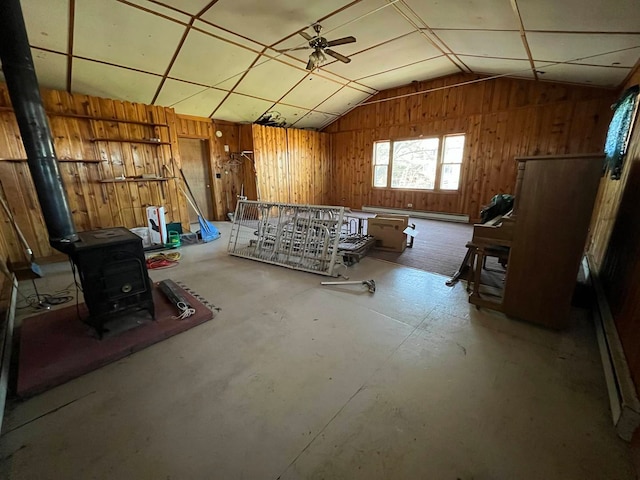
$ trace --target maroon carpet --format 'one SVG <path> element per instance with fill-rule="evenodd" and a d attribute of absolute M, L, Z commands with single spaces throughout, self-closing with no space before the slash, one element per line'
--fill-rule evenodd
<path fill-rule="evenodd" d="M 27 397 L 61 384 L 205 322 L 213 318 L 213 312 L 183 289 L 182 294 L 196 310 L 195 314 L 184 320 L 173 319 L 178 311 L 158 289 L 154 287 L 153 294 L 157 321 L 152 321 L 149 314 L 145 311 L 135 312 L 116 319 L 105 325 L 110 331 L 100 341 L 92 328 L 78 320 L 76 305 L 27 318 L 22 323 L 20 330 L 20 342 L 17 389 L 18 397 Z M 81 303 L 79 312 L 83 319 L 87 317 L 87 311 L 85 305 Z"/>

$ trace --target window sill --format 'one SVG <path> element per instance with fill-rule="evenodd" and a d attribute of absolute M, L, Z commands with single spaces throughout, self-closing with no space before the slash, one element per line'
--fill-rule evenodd
<path fill-rule="evenodd" d="M 410 189 L 386 187 L 378 187 L 372 186 L 372 190 L 385 191 L 401 192 L 412 193 L 418 193 L 441 194 L 449 195 L 456 194 L 461 194 L 461 190 L 441 190 L 419 189 Z"/>

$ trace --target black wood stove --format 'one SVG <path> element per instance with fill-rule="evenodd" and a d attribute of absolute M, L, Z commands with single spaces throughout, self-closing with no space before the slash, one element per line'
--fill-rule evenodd
<path fill-rule="evenodd" d="M 152 285 L 148 275 L 141 238 L 123 227 L 112 228 L 78 233 L 79 241 L 73 243 L 69 252 L 72 261 L 78 270 L 86 304 L 89 311 L 89 318 L 84 321 L 94 327 L 100 336 L 104 331 L 104 324 L 116 316 L 127 311 L 146 309 L 154 318 L 154 307 L 152 295 Z"/>

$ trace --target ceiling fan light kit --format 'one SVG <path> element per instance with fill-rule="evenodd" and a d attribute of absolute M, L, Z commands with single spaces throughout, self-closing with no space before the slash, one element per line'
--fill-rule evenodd
<path fill-rule="evenodd" d="M 315 37 L 304 31 L 299 32 L 302 37 L 309 42 L 308 46 L 295 48 L 284 50 L 284 52 L 298 50 L 314 49 L 310 56 L 306 68 L 308 70 L 312 70 L 318 67 L 323 63 L 327 61 L 326 54 L 344 63 L 349 63 L 351 59 L 329 48 L 337 46 L 356 42 L 356 37 L 349 36 L 329 41 L 320 34 L 322 27 L 320 24 L 314 24 L 313 28 L 316 33 Z"/>

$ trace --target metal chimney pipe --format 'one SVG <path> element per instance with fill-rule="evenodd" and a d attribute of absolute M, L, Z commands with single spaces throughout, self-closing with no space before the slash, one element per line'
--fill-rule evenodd
<path fill-rule="evenodd" d="M 54 148 L 53 138 L 41 97 L 21 8 L 19 0 L 0 0 L 0 60 L 24 146 L 27 154 L 28 163 L 48 232 L 51 246 L 67 254 L 69 244 L 78 240 L 76 230 L 61 176 Z"/>

